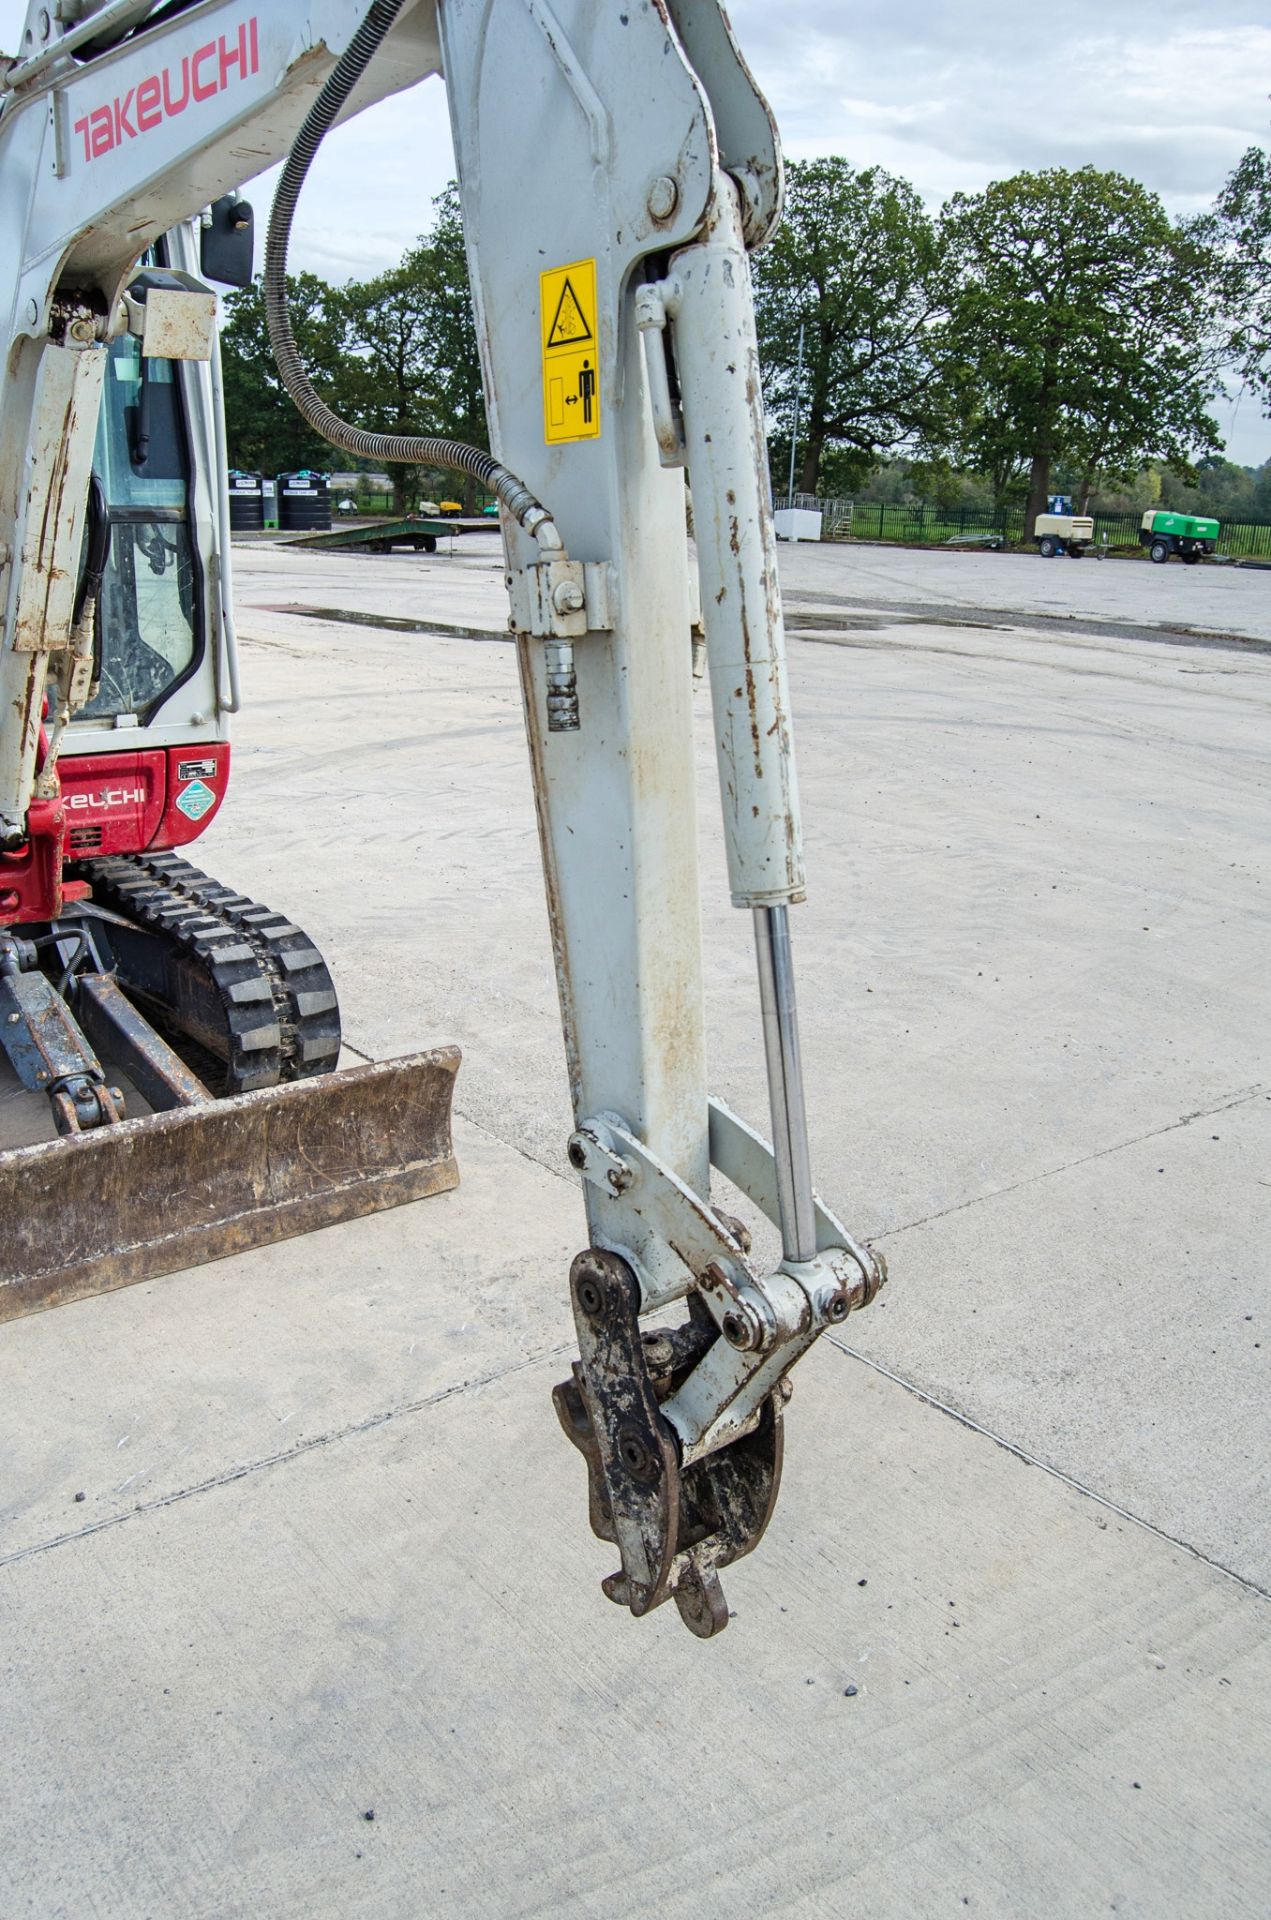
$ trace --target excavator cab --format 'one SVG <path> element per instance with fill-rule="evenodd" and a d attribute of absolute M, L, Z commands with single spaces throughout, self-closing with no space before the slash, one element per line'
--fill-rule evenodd
<path fill-rule="evenodd" d="M 202 571 L 196 564 L 191 532 L 191 463 L 189 433 L 178 363 L 145 357 L 135 336 L 126 335 L 111 345 L 94 458 L 94 475 L 100 486 L 109 550 L 98 602 L 94 689 L 78 716 L 81 727 L 96 721 L 115 727 L 122 716 L 136 716 L 141 724 L 194 671 L 206 631 Z M 85 549 L 100 536 L 90 518 Z"/>

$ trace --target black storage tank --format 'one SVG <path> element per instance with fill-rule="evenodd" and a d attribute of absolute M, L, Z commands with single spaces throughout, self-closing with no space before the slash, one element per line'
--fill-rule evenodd
<path fill-rule="evenodd" d="M 230 531 L 260 531 L 264 524 L 262 478 L 260 474 L 231 469 L 228 477 Z"/>
<path fill-rule="evenodd" d="M 278 476 L 278 503 L 280 528 L 290 530 L 329 530 L 332 524 L 329 486 L 325 475 L 306 470 Z"/>

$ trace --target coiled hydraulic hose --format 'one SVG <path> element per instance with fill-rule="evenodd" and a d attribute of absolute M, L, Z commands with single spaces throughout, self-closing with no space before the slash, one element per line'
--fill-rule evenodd
<path fill-rule="evenodd" d="M 547 510 L 518 478 L 489 453 L 473 446 L 436 437 L 391 436 L 363 431 L 342 420 L 318 397 L 304 369 L 291 326 L 286 287 L 287 253 L 294 214 L 304 180 L 321 143 L 402 8 L 405 0 L 374 0 L 307 115 L 281 174 L 270 214 L 264 274 L 264 290 L 270 343 L 284 388 L 304 419 L 328 442 L 358 457 L 456 470 L 472 476 L 493 493 L 543 549 L 562 550 L 562 542 Z"/>

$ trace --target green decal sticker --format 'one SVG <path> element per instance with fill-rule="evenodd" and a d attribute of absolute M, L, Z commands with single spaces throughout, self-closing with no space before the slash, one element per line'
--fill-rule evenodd
<path fill-rule="evenodd" d="M 217 797 L 214 791 L 201 780 L 196 780 L 182 790 L 176 799 L 176 807 L 193 821 L 199 821 L 216 803 Z"/>

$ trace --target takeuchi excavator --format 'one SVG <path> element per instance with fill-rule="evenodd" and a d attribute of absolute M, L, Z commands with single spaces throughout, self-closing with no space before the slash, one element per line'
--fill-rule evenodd
<path fill-rule="evenodd" d="M 728 1622 L 718 1571 L 755 1547 L 778 1494 L 789 1370 L 819 1336 L 875 1297 L 886 1269 L 817 1199 L 811 1179 L 788 920 L 805 884 L 749 260 L 781 217 L 782 167 L 776 130 L 717 0 L 48 0 L 30 6 L 17 55 L 0 68 L 0 1039 L 20 1083 L 47 1095 L 58 1137 L 0 1155 L 0 1320 L 454 1186 L 450 1117 L 454 1048 L 340 1072 L 338 1007 L 328 968 L 303 931 L 194 867 L 183 852 L 218 813 L 229 778 L 228 718 L 238 707 L 215 289 L 251 280 L 253 223 L 243 184 L 281 160 L 263 267 L 271 336 L 283 384 L 312 426 L 346 452 L 474 475 L 499 501 L 574 1112 L 567 1153 L 584 1189 L 589 1240 L 568 1281 L 580 1357 L 554 1396 L 558 1419 L 586 1461 L 591 1527 L 621 1559 L 603 1589 L 638 1616 L 673 1598 L 686 1625 L 707 1638 Z M 332 414 L 309 386 L 286 312 L 286 251 L 299 191 L 326 131 L 343 118 L 438 74 L 449 106 L 493 450 L 366 432 Z M 693 692 L 707 679 L 732 901 L 753 919 L 772 1142 L 707 1091 L 692 744 Z M 763 1271 L 743 1220 L 712 1197 L 712 1176 L 781 1229 L 781 1261 Z"/>

